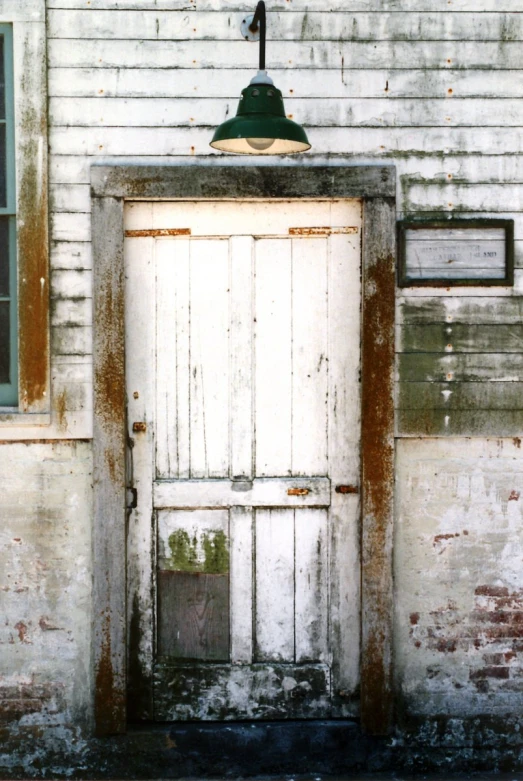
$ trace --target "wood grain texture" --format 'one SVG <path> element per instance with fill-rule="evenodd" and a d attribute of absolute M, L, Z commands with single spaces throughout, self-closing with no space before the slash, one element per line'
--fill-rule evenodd
<path fill-rule="evenodd" d="M 476 324 L 448 323 L 421 324 L 398 327 L 396 343 L 398 351 L 404 353 L 521 353 L 523 349 L 523 324 Z"/>
<path fill-rule="evenodd" d="M 334 100 L 321 94 L 303 98 L 294 96 L 294 87 L 289 87 L 292 96 L 285 99 L 286 111 L 299 118 L 301 123 L 317 128 L 340 127 L 447 127 L 517 127 L 523 122 L 523 108 L 514 100 L 453 97 L 451 104 L 446 99 L 389 97 L 388 94 L 374 98 L 369 97 Z M 54 127 L 129 128 L 138 127 L 205 127 L 217 125 L 224 120 L 227 104 L 222 97 L 179 97 L 175 102 L 170 98 L 93 98 L 63 97 L 50 100 L 49 110 Z M 236 108 L 238 98 L 237 94 L 228 96 L 229 110 Z"/>
<path fill-rule="evenodd" d="M 394 411 L 393 394 L 394 344 L 395 218 L 393 202 L 377 199 L 364 205 L 362 350 L 362 441 L 362 638 L 361 673 L 361 716 L 364 729 L 374 734 L 387 734 L 392 726 L 392 547 L 394 448 Z"/>
<path fill-rule="evenodd" d="M 95 716 L 97 734 L 104 735 L 124 732 L 126 727 L 126 642 L 124 621 L 126 601 L 125 580 L 122 576 L 126 553 L 125 527 L 126 523 L 126 465 L 124 332 L 123 204 L 120 199 L 96 199 L 93 208 L 93 257 L 98 268 L 94 283 L 94 318 L 96 325 L 94 336 L 94 446 L 93 450 L 94 504 L 93 554 L 95 562 L 93 596 L 97 609 L 94 616 Z"/>
<path fill-rule="evenodd" d="M 328 352 L 328 242 L 327 238 L 308 239 L 293 239 L 291 244 L 292 262 L 292 373 L 291 394 L 292 398 L 291 467 L 293 475 L 320 475 L 328 473 L 327 450 L 327 419 L 328 366 L 330 359 Z"/>
<path fill-rule="evenodd" d="M 523 39 L 523 22 L 517 14 L 506 15 L 498 12 L 481 14 L 466 12 L 405 13 L 383 11 L 379 13 L 351 11 L 345 13 L 333 10 L 329 12 L 309 10 L 279 13 L 271 8 L 268 17 L 267 40 L 332 41 L 374 41 L 379 40 L 420 41 L 507 40 L 516 41 Z M 48 11 L 49 38 L 84 39 L 120 39 L 120 29 L 125 29 L 127 39 L 188 41 L 192 40 L 239 41 L 238 29 L 241 18 L 237 13 L 218 13 L 195 9 L 188 15 L 158 9 L 141 11 L 122 9 L 84 9 L 63 14 L 63 9 Z"/>
<path fill-rule="evenodd" d="M 400 41 L 378 40 L 371 47 L 364 41 L 341 41 L 334 44 L 330 41 L 290 41 L 279 40 L 271 42 L 271 67 L 282 69 L 292 60 L 293 67 L 305 70 L 330 69 L 340 66 L 342 56 L 345 68 L 387 68 L 392 62 L 398 69 L 410 69 L 413 63 L 428 70 L 437 69 L 484 69 L 486 61 L 494 69 L 519 69 L 519 43 L 515 41 L 461 41 L 458 47 L 454 41 Z M 169 40 L 103 39 L 84 39 L 81 46 L 72 46 L 69 38 L 50 40 L 49 59 L 51 67 L 135 67 L 160 68 L 178 66 L 182 67 L 232 69 L 253 67 L 253 52 L 239 37 L 223 46 L 217 46 L 214 40 L 180 41 L 174 48 Z"/>
<path fill-rule="evenodd" d="M 158 575 L 158 624 L 157 631 L 158 653 L 160 657 L 172 657 L 178 660 L 229 661 L 229 575 L 168 571 L 159 570 Z"/>
<path fill-rule="evenodd" d="M 450 77 L 447 70 L 428 70 L 415 67 L 398 71 L 391 62 L 388 67 L 369 70 L 351 69 L 343 72 L 338 68 L 309 71 L 305 80 L 296 78 L 291 70 L 271 68 L 271 76 L 282 92 L 285 100 L 290 97 L 303 98 L 444 98 L 449 99 L 448 88 L 452 89 L 452 98 L 518 98 L 523 90 L 523 74 L 518 70 L 496 71 L 453 71 Z M 225 80 L 221 72 L 208 69 L 196 70 L 190 67 L 142 68 L 129 68 L 125 69 L 88 67 L 78 68 L 56 67 L 49 70 L 49 95 L 53 97 L 96 98 L 103 94 L 108 98 L 160 98 L 164 97 L 189 98 L 196 95 L 238 99 L 239 94 L 251 77 L 252 70 L 245 68 L 229 70 Z"/>
<path fill-rule="evenodd" d="M 328 631 L 328 597 L 329 575 L 328 542 L 328 518 L 326 510 L 295 510 L 295 617 L 295 659 L 296 663 L 313 662 L 326 662 L 329 658 Z"/>
<path fill-rule="evenodd" d="M 52 149 L 57 155 L 98 157 L 101 161 L 108 156 L 124 158 L 124 164 L 131 158 L 141 157 L 145 148 L 152 157 L 197 155 L 219 157 L 218 153 L 209 150 L 209 133 L 214 125 L 207 127 L 179 127 L 175 133 L 169 128 L 110 127 L 106 128 L 52 127 L 50 131 Z M 328 127 L 308 126 L 307 131 L 314 140 L 316 151 L 321 154 L 347 155 L 348 149 L 361 160 L 369 157 L 382 163 L 394 159 L 427 154 L 437 156 L 442 147 L 448 149 L 449 155 L 458 155 L 471 148 L 466 142 L 470 135 L 469 128 L 444 126 L 437 127 L 409 126 L 384 128 L 380 126 L 358 127 L 338 127 L 334 124 Z M 460 212 L 487 211 L 500 214 L 500 191 L 490 201 L 488 189 L 469 204 L 465 198 L 467 194 L 474 196 L 474 188 L 466 185 L 455 185 L 449 181 L 444 191 L 454 194 L 453 199 L 441 200 L 441 185 L 424 182 L 418 185 L 410 200 L 404 202 L 404 211 L 422 211 L 440 213 L 461 205 Z M 504 126 L 502 120 L 498 126 L 480 127 L 475 130 L 472 152 L 477 155 L 495 156 L 499 151 L 500 145 L 521 155 L 523 144 L 516 126 Z M 299 190 L 290 183 L 275 193 L 275 197 L 295 197 Z M 353 189 L 347 196 L 352 197 L 361 196 L 361 190 Z M 474 203 L 491 203 L 491 207 L 474 205 Z M 228 110 L 235 110 L 236 102 Z M 504 198 L 502 203 L 512 203 Z"/>
<path fill-rule="evenodd" d="M 128 716 L 132 719 L 151 719 L 153 714 L 152 685 L 154 634 L 154 575 L 151 551 L 155 549 L 155 529 L 151 520 L 153 516 L 152 483 L 154 476 L 154 465 L 150 455 L 154 434 L 154 378 L 142 367 L 153 365 L 155 360 L 155 338 L 154 319 L 150 317 L 149 305 L 155 301 L 157 269 L 161 263 L 153 238 L 143 242 L 124 241 L 125 287 L 126 306 L 125 311 L 126 341 L 134 347 L 126 352 L 127 435 L 129 439 L 127 486 L 136 491 L 136 507 L 129 512 L 127 524 L 127 568 L 126 572 L 127 590 Z M 146 423 L 146 431 L 133 432 L 133 422 Z"/>
<path fill-rule="evenodd" d="M 253 660 L 253 614 L 254 592 L 253 563 L 253 520 L 254 514 L 251 507 L 231 507 L 230 515 L 231 581 L 233 585 L 231 592 L 231 663 L 236 664 L 251 664 Z"/>
<path fill-rule="evenodd" d="M 50 382 L 49 283 L 50 276 L 47 162 L 48 141 L 46 28 L 42 16 L 43 9 L 40 3 L 31 2 L 26 12 L 17 9 L 13 3 L 0 10 L 14 13 L 8 22 L 18 21 L 13 39 L 13 63 L 15 75 L 19 81 L 15 81 L 16 147 L 16 185 L 18 292 L 18 380 L 18 406 L 21 412 L 45 413 L 50 411 L 51 388 Z M 34 14 L 35 23 L 22 21 L 27 11 Z M 24 74 L 23 79 L 15 74 Z"/>
<path fill-rule="evenodd" d="M 396 428 L 398 435 L 416 437 L 500 437 L 514 437 L 521 433 L 523 426 L 523 409 L 489 409 L 485 410 L 471 409 L 461 409 L 445 410 L 428 408 L 423 410 L 419 409 L 402 409 L 397 411 L 396 418 Z"/>
<path fill-rule="evenodd" d="M 182 239 L 174 244 L 168 241 L 156 241 L 156 286 L 157 310 L 161 315 L 156 324 L 156 473 L 158 478 L 188 478 L 190 474 L 190 439 L 189 424 L 190 388 L 190 324 L 189 320 L 190 304 L 190 249 L 188 241 Z"/>
<path fill-rule="evenodd" d="M 242 477 L 248 480 L 252 478 L 253 470 L 254 408 L 253 380 L 254 348 L 253 339 L 254 335 L 252 285 L 255 243 L 250 236 L 241 237 L 235 236 L 229 241 L 230 310 L 229 356 L 230 364 L 230 430 L 229 434 L 230 452 L 229 460 L 231 477 L 236 479 Z"/>
<path fill-rule="evenodd" d="M 256 396 L 255 425 L 255 472 L 258 477 L 273 475 L 292 475 L 292 254 L 291 241 L 283 239 L 263 239 L 256 242 L 255 312 L 256 364 L 255 372 Z M 273 447 L 276 440 L 279 447 Z"/>
<path fill-rule="evenodd" d="M 328 506 L 331 500 L 331 483 L 329 478 L 307 477 L 294 477 L 278 478 L 257 478 L 253 480 L 221 480 L 217 479 L 207 480 L 157 480 L 154 485 L 154 497 L 155 505 L 160 508 L 179 507 L 195 508 L 202 507 L 230 507 L 234 506 L 257 507 L 283 507 Z"/>
<path fill-rule="evenodd" d="M 406 382 L 397 384 L 396 409 L 411 411 L 419 410 L 422 417 L 428 410 L 449 410 L 467 412 L 468 410 L 472 421 L 475 411 L 502 410 L 508 410 L 517 411 L 523 408 L 523 383 L 518 381 L 512 382 L 495 381 L 477 382 L 456 382 Z"/>
<path fill-rule="evenodd" d="M 398 377 L 403 381 L 412 382 L 437 382 L 454 381 L 463 382 L 494 381 L 517 382 L 523 380 L 523 356 L 517 353 L 479 353 L 445 354 L 405 353 L 398 355 L 397 360 Z"/>
<path fill-rule="evenodd" d="M 430 325 L 435 323 L 483 325 L 495 325 L 512 324 L 518 326 L 523 318 L 523 299 L 518 298 L 476 296 L 464 298 L 448 297 L 434 298 L 430 295 L 420 299 L 412 299 L 407 296 L 398 300 L 397 311 L 397 322 L 399 326 L 424 325 Z"/>
<path fill-rule="evenodd" d="M 294 622 L 295 608 L 295 561 L 294 538 L 294 510 L 278 509 L 268 510 L 258 509 L 255 515 L 255 533 L 256 537 L 255 552 L 255 608 L 254 612 L 255 630 L 255 661 L 282 661 L 290 663 L 295 660 L 295 626 Z"/>
<path fill-rule="evenodd" d="M 228 342 L 229 312 L 228 290 L 229 286 L 228 242 L 221 240 L 202 240 L 191 244 L 189 272 L 190 306 L 190 474 L 192 478 L 225 477 L 229 472 L 229 346 Z"/>
<path fill-rule="evenodd" d="M 316 166 L 312 168 L 292 167 L 292 176 L 289 176 L 291 166 L 246 166 L 242 157 L 242 165 L 232 171 L 230 166 L 215 165 L 210 172 L 205 167 L 167 166 L 160 171 L 156 166 L 109 166 L 100 164 L 92 167 L 92 181 L 94 193 L 100 196 L 111 196 L 131 198 L 139 191 L 142 198 L 174 198 L 182 196 L 186 199 L 211 198 L 256 198 L 263 192 L 265 198 L 321 198 L 328 194 L 328 198 L 361 198 L 382 195 L 394 197 L 396 189 L 395 172 L 392 166 L 354 166 L 340 167 Z"/>
<path fill-rule="evenodd" d="M 157 10 L 194 12 L 194 6 L 187 0 L 90 0 L 90 7 L 94 9 Z M 509 0 L 500 3 L 495 0 L 482 0 L 478 3 L 474 0 L 462 0 L 458 8 L 452 7 L 452 15 L 468 12 L 482 14 L 493 12 L 513 13 L 514 9 L 513 3 Z M 402 0 L 401 9 L 393 9 L 399 14 L 405 14 L 423 12 L 428 13 L 445 12 L 449 11 L 448 0 Z M 200 0 L 197 10 L 208 11 L 228 11 L 241 13 L 252 10 L 252 4 L 243 0 L 229 0 L 225 3 L 220 0 Z M 390 10 L 391 0 L 355 0 L 351 5 L 351 12 L 383 13 Z M 73 9 L 85 9 L 84 0 L 48 0 L 48 8 Z M 298 10 L 291 4 L 278 0 L 271 8 L 278 11 L 292 12 Z M 307 6 L 309 11 L 325 11 L 324 0 L 308 0 Z M 341 0 L 334 0 L 329 6 L 330 11 L 346 11 L 346 4 Z M 8 0 L 12 5 L 17 0 Z"/>

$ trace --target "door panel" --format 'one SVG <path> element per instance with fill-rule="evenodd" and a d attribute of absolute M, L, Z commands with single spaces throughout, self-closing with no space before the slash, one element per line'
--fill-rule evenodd
<path fill-rule="evenodd" d="M 134 233 L 125 243 L 127 311 L 127 374 L 131 475 L 139 499 L 129 518 L 129 593 L 130 703 L 134 719 L 326 717 L 355 714 L 359 659 L 359 418 L 360 206 L 358 201 L 128 204 L 125 225 Z M 146 236 L 149 228 L 184 228 L 180 236 Z"/>

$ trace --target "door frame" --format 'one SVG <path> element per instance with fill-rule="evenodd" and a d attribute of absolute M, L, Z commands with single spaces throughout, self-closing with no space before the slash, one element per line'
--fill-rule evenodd
<path fill-rule="evenodd" d="M 394 166 L 226 166 L 210 164 L 151 166 L 101 164 L 91 167 L 93 275 L 93 368 L 94 404 L 93 451 L 94 507 L 93 530 L 93 643 L 95 731 L 100 737 L 126 732 L 126 528 L 127 524 L 126 457 L 127 446 L 125 385 L 124 200 L 317 199 L 356 198 L 363 202 L 362 260 L 361 384 L 362 410 L 361 467 L 361 727 L 369 734 L 384 735 L 393 728 L 392 657 L 392 550 L 394 455 L 394 353 L 396 176 Z"/>

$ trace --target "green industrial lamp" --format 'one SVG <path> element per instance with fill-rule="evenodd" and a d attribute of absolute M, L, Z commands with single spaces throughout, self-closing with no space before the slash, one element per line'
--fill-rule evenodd
<path fill-rule="evenodd" d="M 240 154 L 287 154 L 307 151 L 311 146 L 302 127 L 285 116 L 282 94 L 274 85 L 265 68 L 266 16 L 265 3 L 261 0 L 257 5 L 254 15 L 243 20 L 241 28 L 242 34 L 248 41 L 260 40 L 258 73 L 242 92 L 236 116 L 222 123 L 216 130 L 210 145 L 218 150 Z"/>

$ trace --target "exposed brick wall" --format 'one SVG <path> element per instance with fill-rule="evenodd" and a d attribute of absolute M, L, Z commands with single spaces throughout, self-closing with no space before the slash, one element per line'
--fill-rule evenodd
<path fill-rule="evenodd" d="M 0 444 L 0 658 L 0 726 L 10 726 L 16 735 L 37 729 L 73 727 L 88 723 L 91 698 L 90 646 L 91 610 L 91 550 L 90 537 L 92 506 L 91 493 L 92 471 L 91 444 L 82 442 Z M 0 774 L 8 761 L 0 751 Z"/>
<path fill-rule="evenodd" d="M 521 537 L 523 506 L 520 497 L 523 486 L 523 461 L 518 444 L 509 440 L 489 441 L 479 440 L 418 440 L 398 443 L 398 467 L 403 479 L 398 484 L 398 514 L 395 533 L 396 634 L 395 639 L 397 681 L 405 714 L 499 715 L 513 713 L 516 700 L 523 691 L 523 541 Z"/>
<path fill-rule="evenodd" d="M 46 726 L 55 721 L 54 717 L 62 713 L 66 709 L 65 687 L 63 683 L 36 683 L 33 679 L 26 682 L 14 684 L 5 684 L 0 681 L 0 724 L 6 724 L 20 720 L 27 716 L 38 714 L 46 717 Z"/>

